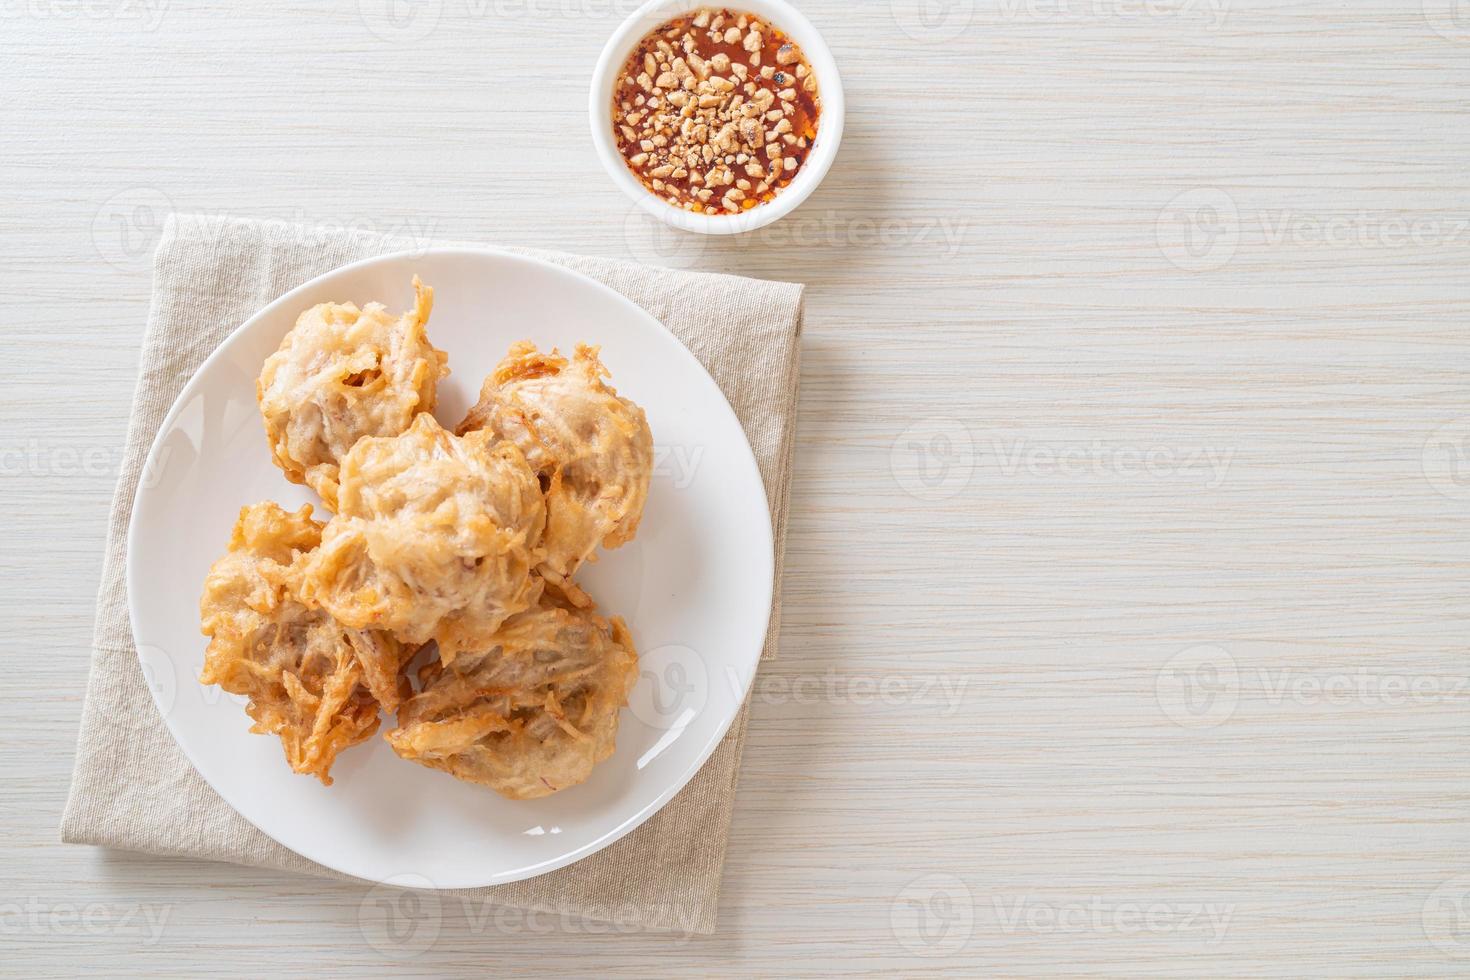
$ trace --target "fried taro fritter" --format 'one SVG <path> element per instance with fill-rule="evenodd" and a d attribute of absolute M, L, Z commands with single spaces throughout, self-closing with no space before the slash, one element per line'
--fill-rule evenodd
<path fill-rule="evenodd" d="M 450 668 L 436 662 L 419 671 L 423 690 L 405 702 L 398 715 L 399 727 L 385 736 L 399 756 L 491 788 L 510 799 L 538 798 L 587 780 L 594 767 L 614 752 L 619 712 L 638 677 L 636 650 L 622 619 L 605 620 L 589 611 L 556 604 L 548 595 L 534 608 L 509 619 L 482 652 L 463 652 Z"/>
<path fill-rule="evenodd" d="M 308 609 L 296 596 L 292 586 L 293 566 L 299 557 L 319 545 L 322 525 L 312 519 L 309 504 L 293 515 L 271 502 L 243 508 L 233 531 L 227 554 L 214 563 L 206 579 L 201 606 L 202 631 L 210 637 L 200 681 L 249 698 L 246 711 L 255 722 L 252 732 L 279 735 L 290 767 L 296 772 L 316 775 L 324 784 L 331 785 L 329 770 L 339 752 L 368 738 L 377 729 L 379 700 L 392 711 L 411 690 L 401 672 L 409 652 L 388 634 L 344 629 L 322 612 Z"/>
<path fill-rule="evenodd" d="M 495 442 L 490 433 L 472 433 L 462 439 L 442 429 L 430 414 L 420 414 L 405 434 L 394 438 L 363 438 L 342 460 L 338 513 L 324 530 L 322 545 L 303 563 L 303 595 L 348 627 L 389 630 L 405 643 L 419 644 L 437 638 L 441 658 L 450 663 L 458 652 L 487 643 L 506 618 L 533 605 L 541 584 L 531 573 L 541 556 L 539 546 L 545 523 L 545 507 L 536 477 L 515 445 Z"/>
<path fill-rule="evenodd" d="M 546 556 L 540 570 L 547 580 L 566 586 L 568 596 L 581 596 L 568 580 L 600 545 L 613 549 L 634 538 L 648 493 L 653 467 L 653 441 L 643 410 L 603 382 L 608 373 L 600 362 L 597 349 L 579 344 L 570 362 L 555 350 L 544 354 L 526 340 L 512 346 L 507 356 L 484 383 L 479 400 L 458 428 L 460 433 L 484 430 L 519 447 L 542 481 L 547 503 Z"/>
<path fill-rule="evenodd" d="M 354 304 L 321 304 L 303 312 L 277 352 L 267 359 L 257 383 L 257 394 L 274 460 L 292 482 L 311 486 L 331 509 L 336 510 L 340 459 L 363 436 L 395 436 L 405 431 L 416 414 L 434 410 L 438 381 L 448 374 L 447 354 L 434 348 L 425 333 L 434 293 L 414 278 L 415 308 L 395 318 L 378 302 L 359 310 Z"/>

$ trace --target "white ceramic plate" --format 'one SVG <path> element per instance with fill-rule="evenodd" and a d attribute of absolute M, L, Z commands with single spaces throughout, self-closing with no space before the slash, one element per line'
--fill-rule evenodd
<path fill-rule="evenodd" d="M 520 880 L 556 869 L 605 847 L 649 818 L 687 782 L 711 754 L 735 717 L 753 676 L 768 623 L 773 580 L 773 536 L 762 481 L 744 432 L 717 386 L 693 356 L 656 320 L 614 291 L 555 265 L 487 250 L 440 250 L 372 259 L 339 269 L 293 290 L 245 323 L 200 367 L 168 414 L 152 450 L 131 518 L 127 575 L 131 614 L 142 665 L 168 727 L 197 770 L 238 812 L 275 840 L 315 862 L 366 879 L 440 888 L 479 886 Z M 517 802 L 397 758 L 379 735 L 341 754 L 333 768 L 333 787 L 288 770 L 277 738 L 250 734 L 241 700 L 198 683 L 206 640 L 199 633 L 198 599 L 207 569 L 223 551 L 241 505 L 271 499 L 291 509 L 316 498 L 286 481 L 271 462 L 255 398 L 255 378 L 301 310 L 323 301 L 383 302 L 394 312 L 409 306 L 414 272 L 436 290 L 429 337 L 450 355 L 451 376 L 440 386 L 439 420 L 452 427 L 477 396 L 480 382 L 517 338 L 566 349 L 580 341 L 599 345 L 617 389 L 644 407 L 659 451 L 653 485 L 637 540 L 603 556 L 579 578 L 604 611 L 625 617 L 640 648 L 642 675 L 621 720 L 616 753 L 585 783 L 540 800 Z"/>

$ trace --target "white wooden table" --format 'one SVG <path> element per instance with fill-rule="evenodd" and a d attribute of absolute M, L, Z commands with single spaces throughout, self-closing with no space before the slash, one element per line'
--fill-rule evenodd
<path fill-rule="evenodd" d="M 600 172 L 585 129 L 589 67 L 627 0 L 438 0 L 391 19 L 383 1 L 213 5 L 194 0 L 0 0 L 0 611 L 8 665 L 0 675 L 0 973 L 174 976 L 869 973 L 1464 975 L 1470 968 L 1470 655 L 1470 180 L 1470 7 L 1444 0 L 996 0 L 807 0 L 843 68 L 850 109 L 843 155 L 815 198 L 772 230 L 730 242 L 653 233 Z M 614 255 L 810 283 L 781 658 L 760 676 L 716 937 L 617 935 L 443 902 L 433 945 L 406 963 L 383 959 L 359 929 L 365 887 L 59 845 L 56 830 L 70 772 L 106 515 L 132 390 L 157 220 L 170 207 Z"/>

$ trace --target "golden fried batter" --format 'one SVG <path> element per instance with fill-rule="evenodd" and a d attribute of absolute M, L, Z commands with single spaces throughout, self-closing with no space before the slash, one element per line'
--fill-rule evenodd
<path fill-rule="evenodd" d="M 621 618 L 610 622 L 588 611 L 562 606 L 545 596 L 536 607 L 509 619 L 482 652 L 462 653 L 451 668 L 435 662 L 421 670 L 422 691 L 404 703 L 398 715 L 399 727 L 385 736 L 399 756 L 488 787 L 513 800 L 541 797 L 587 780 L 594 767 L 614 752 L 619 712 L 638 677 L 636 650 Z"/>
<path fill-rule="evenodd" d="M 425 333 L 434 293 L 414 277 L 415 308 L 394 319 L 380 303 L 370 303 L 360 311 L 354 304 L 321 304 L 303 312 L 277 352 L 267 359 L 257 383 L 257 394 L 274 460 L 292 482 L 312 486 L 329 508 L 336 510 L 340 459 L 363 436 L 395 436 L 405 431 L 417 413 L 434 411 L 438 381 L 448 374 L 447 355 L 433 347 Z"/>
<path fill-rule="evenodd" d="M 648 493 L 653 466 L 653 443 L 643 410 L 603 382 L 608 373 L 600 362 L 597 349 L 579 344 L 571 362 L 557 352 L 543 353 L 527 340 L 514 344 L 506 357 L 484 383 L 480 399 L 458 428 L 460 433 L 484 430 L 519 447 L 541 479 L 547 502 L 546 558 L 539 570 L 547 580 L 564 586 L 569 597 L 582 595 L 568 580 L 599 545 L 614 549 L 634 538 Z"/>
<path fill-rule="evenodd" d="M 319 544 L 322 525 L 312 519 L 309 504 L 293 515 L 272 502 L 242 508 L 226 554 L 213 565 L 206 579 L 201 605 L 202 632 L 210 638 L 201 681 L 249 698 L 246 710 L 254 720 L 253 733 L 279 735 L 289 764 L 295 772 L 314 774 L 325 784 L 331 785 L 329 770 L 339 752 L 368 738 L 377 729 L 379 700 L 392 711 L 411 692 L 401 672 L 409 652 L 387 634 L 344 629 L 322 612 L 309 609 L 298 600 L 292 587 L 293 564 Z"/>
<path fill-rule="evenodd" d="M 545 526 L 545 508 L 536 477 L 515 445 L 495 442 L 489 433 L 473 433 L 461 439 L 441 428 L 431 414 L 420 414 L 405 434 L 392 438 L 364 438 L 342 459 L 338 515 L 327 525 L 321 546 L 304 563 L 302 589 L 307 602 L 320 605 L 341 623 L 354 628 L 391 630 L 402 642 L 418 644 L 437 638 L 442 659 L 451 663 L 458 652 L 484 644 L 508 617 L 531 607 L 540 591 L 540 582 L 530 573 L 540 559 L 539 543 Z"/>

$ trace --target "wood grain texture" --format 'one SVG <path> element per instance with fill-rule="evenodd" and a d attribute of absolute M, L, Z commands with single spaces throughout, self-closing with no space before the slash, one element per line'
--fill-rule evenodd
<path fill-rule="evenodd" d="M 622 975 L 675 974 L 1464 975 L 1470 950 L 1467 691 L 1470 303 L 1470 10 L 1452 0 L 1158 0 L 807 0 L 845 75 L 850 117 L 840 161 L 806 207 L 764 232 L 727 242 L 657 232 L 604 179 L 586 136 L 585 91 L 593 59 L 627 3 L 595 0 L 439 0 L 406 21 L 385 18 L 382 3 L 0 2 L 0 604 L 9 654 L 1 679 L 0 956 L 15 975 Z M 403 931 L 387 938 L 368 887 L 61 846 L 56 836 L 80 707 L 101 546 L 144 322 L 154 223 L 168 207 L 586 252 L 810 283 L 781 657 L 759 678 L 723 896 L 721 933 L 711 939 L 599 933 L 600 927 L 442 903 L 398 908 Z"/>

